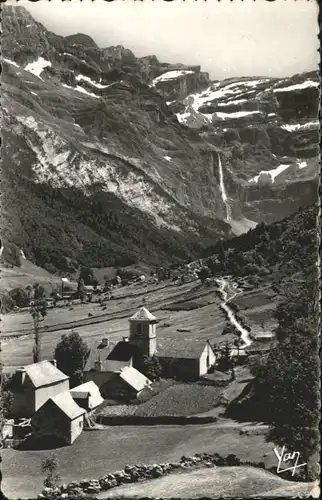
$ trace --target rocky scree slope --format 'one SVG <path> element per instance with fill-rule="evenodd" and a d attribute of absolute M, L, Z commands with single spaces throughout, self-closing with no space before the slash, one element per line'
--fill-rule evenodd
<path fill-rule="evenodd" d="M 79 34 L 63 38 L 49 32 L 22 7 L 4 7 L 3 12 L 3 123 L 3 175 L 7 200 L 14 199 L 12 208 L 6 202 L 2 225 L 4 241 L 11 241 L 24 250 L 27 257 L 50 269 L 73 270 L 80 263 L 93 266 L 128 265 L 144 259 L 151 263 L 176 261 L 192 257 L 214 238 L 227 237 L 231 228 L 224 221 L 224 208 L 217 181 L 212 172 L 212 156 L 199 151 L 204 142 L 196 132 L 182 128 L 162 97 L 148 82 L 173 66 L 160 64 L 155 57 L 136 59 L 132 53 L 122 47 L 99 48 L 88 36 Z"/>

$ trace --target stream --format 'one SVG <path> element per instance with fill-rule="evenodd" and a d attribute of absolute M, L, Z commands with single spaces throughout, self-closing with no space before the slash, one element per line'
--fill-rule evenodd
<path fill-rule="evenodd" d="M 243 343 L 239 348 L 244 348 L 250 345 L 252 342 L 250 338 L 249 333 L 238 321 L 233 311 L 227 303 L 235 297 L 239 293 L 233 289 L 231 296 L 228 296 L 227 286 L 228 287 L 236 289 L 238 285 L 229 283 L 229 281 L 223 278 L 215 280 L 219 286 L 219 293 L 221 294 L 223 301 L 221 305 L 222 308 L 227 314 L 229 322 L 239 331 L 241 335 L 240 337 Z"/>

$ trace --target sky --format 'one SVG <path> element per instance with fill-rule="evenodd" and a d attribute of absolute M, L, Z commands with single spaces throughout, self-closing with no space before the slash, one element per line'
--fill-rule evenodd
<path fill-rule="evenodd" d="M 36 20 L 44 24 L 47 29 L 64 36 L 76 33 L 85 33 L 92 37 L 100 47 L 115 45 L 122 45 L 132 50 L 137 57 L 154 54 L 163 62 L 191 64 L 201 65 L 203 71 L 209 72 L 212 79 L 221 79 L 238 76 L 261 76 L 284 77 L 318 68 L 319 59 L 318 48 L 318 3 L 314 0 L 278 0 L 274 1 L 260 0 L 220 0 L 175 0 L 171 2 L 163 0 L 114 0 L 113 2 L 101 0 L 64 0 L 43 0 L 33 3 L 26 0 L 20 0 L 18 5 L 24 5 Z"/>

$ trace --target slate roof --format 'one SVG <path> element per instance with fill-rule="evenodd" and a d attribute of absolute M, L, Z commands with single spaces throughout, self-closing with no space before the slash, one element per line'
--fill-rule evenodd
<path fill-rule="evenodd" d="M 206 345 L 206 341 L 199 341 L 179 339 L 163 339 L 157 343 L 156 357 L 183 359 L 199 359 Z"/>
<path fill-rule="evenodd" d="M 99 406 L 104 400 L 101 395 L 99 388 L 93 381 L 89 381 L 74 388 L 69 391 L 73 399 L 85 399 L 89 398 L 90 406 L 92 408 Z"/>
<path fill-rule="evenodd" d="M 108 360 L 123 361 L 130 361 L 130 360 L 134 355 L 138 353 L 138 348 L 134 345 L 130 343 L 127 341 L 120 341 L 113 347 L 107 358 Z"/>
<path fill-rule="evenodd" d="M 65 391 L 49 399 L 49 401 L 52 401 L 71 421 L 78 417 L 86 413 L 86 410 L 77 405 L 77 404 L 72 397 L 69 391 Z"/>
<path fill-rule="evenodd" d="M 148 322 L 157 321 L 156 317 L 151 313 L 144 307 L 141 307 L 132 317 L 131 315 L 130 321 L 146 321 Z"/>
<path fill-rule="evenodd" d="M 24 369 L 35 388 L 39 388 L 45 386 L 51 385 L 65 380 L 69 379 L 69 377 L 57 368 L 49 361 L 45 360 L 40 362 L 25 366 Z"/>
<path fill-rule="evenodd" d="M 99 360 L 104 361 L 106 359 L 113 348 L 114 347 L 111 343 L 109 346 L 101 348 L 95 347 L 93 347 L 90 351 L 88 358 L 85 365 L 84 371 L 89 371 L 94 368 L 94 364 L 96 360 L 101 359 Z"/>
<path fill-rule="evenodd" d="M 119 375 L 122 380 L 123 380 L 130 386 L 138 392 L 142 390 L 146 385 L 150 385 L 152 382 L 140 372 L 134 368 L 132 367 L 127 366 L 122 369 Z"/>
<path fill-rule="evenodd" d="M 95 369 L 95 363 L 98 359 L 102 362 L 101 371 L 106 372 L 112 372 L 119 371 L 126 366 L 134 355 L 138 352 L 136 347 L 128 342 L 124 341 L 121 341 L 115 344 L 111 344 L 107 347 L 99 348 L 95 348 L 91 349 L 89 356 L 86 363 L 84 371 L 90 371 Z"/>

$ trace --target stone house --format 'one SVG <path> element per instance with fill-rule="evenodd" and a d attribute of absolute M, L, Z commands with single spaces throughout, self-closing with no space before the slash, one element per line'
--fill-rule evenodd
<path fill-rule="evenodd" d="M 152 384 L 150 380 L 132 366 L 126 366 L 120 370 L 115 372 L 109 381 L 105 384 L 104 389 L 104 393 L 110 398 L 120 398 L 124 399 L 129 400 L 136 398 L 144 389 Z"/>
<path fill-rule="evenodd" d="M 48 399 L 38 410 L 31 419 L 31 423 L 34 431 L 34 435 L 50 442 L 53 440 L 59 444 L 68 445 L 72 444 L 81 433 L 84 425 L 84 417 L 86 410 L 77 405 L 68 390 Z"/>
<path fill-rule="evenodd" d="M 15 417 L 30 417 L 40 408 L 45 404 L 47 400 L 69 389 L 69 377 L 56 368 L 55 361 L 49 361 L 45 360 L 40 362 L 25 366 L 15 372 L 12 384 L 13 400 L 11 414 Z"/>
<path fill-rule="evenodd" d="M 216 356 L 209 342 L 207 341 L 176 339 L 161 339 L 157 345 L 156 356 L 162 365 L 164 376 L 189 381 L 197 380 L 204 375 L 206 375 L 216 362 Z"/>

